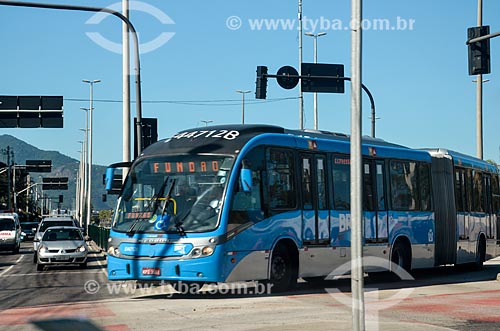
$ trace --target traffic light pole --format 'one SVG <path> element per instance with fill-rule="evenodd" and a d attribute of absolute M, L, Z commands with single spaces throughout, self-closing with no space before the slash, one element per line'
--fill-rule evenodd
<path fill-rule="evenodd" d="M 325 76 L 300 75 L 283 75 L 263 74 L 262 76 L 266 78 L 278 78 L 283 79 L 283 78 L 300 80 L 307 79 L 333 79 L 347 81 L 351 81 L 350 77 Z M 371 107 L 371 134 L 374 139 L 375 137 L 375 129 L 376 113 L 375 104 L 373 96 L 368 88 L 363 84 L 361 84 L 361 88 L 365 91 L 370 101 Z"/>
<path fill-rule="evenodd" d="M 141 87 L 139 47 L 137 32 L 130 20 L 119 12 L 108 8 L 94 7 L 69 5 L 55 4 L 50 4 L 27 2 L 12 1 L 0 0 L 0 5 L 22 7 L 65 10 L 95 12 L 104 12 L 115 16 L 122 20 L 128 27 L 134 39 L 136 75 L 135 79 L 136 89 L 136 113 L 137 121 L 136 128 L 137 137 L 142 137 L 142 110 Z M 140 155 L 142 148 L 141 139 L 137 139 L 136 144 L 137 155 Z M 128 142 L 130 142 L 129 138 Z"/>
<path fill-rule="evenodd" d="M 467 40 L 466 43 L 466 45 L 468 45 L 485 40 L 494 38 L 500 36 L 500 32 L 495 32 L 497 33 L 492 33 L 479 37 Z"/>
<path fill-rule="evenodd" d="M 486 74 L 490 72 L 489 45 L 489 39 L 500 36 L 500 32 L 482 35 L 480 34 L 489 32 L 489 26 L 483 27 L 482 20 L 482 0 L 478 0 L 478 12 L 477 29 L 469 28 L 468 32 L 469 38 L 479 32 L 479 37 L 472 38 L 466 41 L 466 43 L 469 47 L 469 74 L 473 74 L 477 73 L 476 84 L 477 82 L 476 93 L 476 141 L 477 157 L 483 160 L 483 74 Z M 477 49 L 479 49 L 480 66 L 480 70 L 475 70 L 474 66 L 477 65 L 474 60 L 478 55 L 474 54 L 478 52 Z M 472 52 L 471 48 L 476 44 L 476 50 Z M 487 59 L 486 64 L 483 64 L 483 56 Z M 487 41 L 487 46 L 481 45 L 481 43 Z M 487 29 L 486 31 L 482 32 L 483 28 Z M 484 51 L 484 47 L 486 47 L 487 51 Z M 486 65 L 486 69 L 482 67 Z"/>
<path fill-rule="evenodd" d="M 477 134 L 476 140 L 477 158 L 483 159 L 483 112 L 482 98 L 483 100 L 483 82 L 482 73 L 477 75 L 476 100 L 476 136 Z M 482 27 L 482 0 L 478 0 L 478 14 L 477 23 L 478 27 Z"/>

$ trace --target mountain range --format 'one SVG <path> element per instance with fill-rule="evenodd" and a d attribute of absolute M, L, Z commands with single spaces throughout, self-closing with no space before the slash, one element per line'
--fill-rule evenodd
<path fill-rule="evenodd" d="M 79 160 L 74 159 L 56 151 L 48 151 L 42 150 L 19 139 L 10 135 L 5 134 L 0 136 L 0 149 L 5 150 L 8 145 L 14 154 L 14 163 L 18 165 L 25 165 L 27 160 L 52 160 L 52 168 L 50 173 L 30 173 L 32 180 L 36 183 L 42 183 L 42 177 L 68 177 L 68 190 L 46 190 L 44 193 L 57 203 L 58 196 L 63 194 L 63 200 L 62 209 L 75 210 L 76 192 L 76 182 L 79 166 Z M 94 210 L 113 209 L 116 198 L 109 196 L 106 202 L 102 201 L 102 197 L 106 192 L 103 183 L 103 173 L 104 175 L 107 167 L 98 165 L 92 165 L 92 196 L 91 203 Z M 6 153 L 1 153 L 0 160 L 7 164 Z"/>

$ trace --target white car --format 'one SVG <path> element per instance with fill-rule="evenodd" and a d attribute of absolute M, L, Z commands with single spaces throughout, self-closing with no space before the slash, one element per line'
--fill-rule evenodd
<path fill-rule="evenodd" d="M 60 217 L 47 217 L 42 220 L 38 226 L 38 227 L 33 240 L 33 248 L 34 250 L 33 263 L 36 263 L 38 257 L 36 257 L 40 242 L 43 236 L 45 231 L 50 227 L 57 226 L 76 226 L 74 218 L 68 217 Z"/>
<path fill-rule="evenodd" d="M 87 265 L 87 257 L 89 249 L 79 228 L 73 226 L 69 227 L 65 226 L 57 226 L 55 227 L 49 227 L 44 233 L 39 245 L 37 252 L 37 271 L 42 271 L 44 267 L 49 265 L 72 264 L 77 264 L 84 269 Z"/>
<path fill-rule="evenodd" d="M 0 250 L 12 251 L 13 254 L 18 254 L 19 252 L 21 242 L 24 234 L 21 229 L 18 216 L 16 213 L 0 213 Z"/>

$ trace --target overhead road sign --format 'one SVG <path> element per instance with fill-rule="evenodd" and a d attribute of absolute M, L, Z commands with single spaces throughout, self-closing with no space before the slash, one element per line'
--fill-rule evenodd
<path fill-rule="evenodd" d="M 45 190 L 67 190 L 68 188 L 68 177 L 44 177 L 46 178 L 42 178 L 42 189 Z"/>
<path fill-rule="evenodd" d="M 51 172 L 51 168 L 52 164 L 51 160 L 26 160 L 26 170 L 29 172 Z"/>
<path fill-rule="evenodd" d="M 344 78 L 344 64 L 329 64 L 307 63 L 302 63 L 301 68 L 301 72 L 302 78 L 301 83 L 303 92 L 335 93 L 344 93 L 344 80 L 332 78 L 333 77 Z"/>
<path fill-rule="evenodd" d="M 0 95 L 0 128 L 36 128 L 40 127 L 45 128 L 63 128 L 63 96 L 12 96 Z"/>

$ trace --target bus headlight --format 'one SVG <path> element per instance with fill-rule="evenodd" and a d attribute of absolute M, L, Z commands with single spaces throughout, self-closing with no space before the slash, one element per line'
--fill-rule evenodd
<path fill-rule="evenodd" d="M 213 254 L 214 250 L 215 249 L 211 246 L 207 246 L 203 247 L 202 251 L 202 255 L 205 256 L 209 256 Z"/>
<path fill-rule="evenodd" d="M 196 247 L 191 251 L 190 256 L 192 258 L 196 258 L 209 256 L 213 254 L 214 252 L 214 247 L 212 246 L 204 246 L 202 247 Z"/>
<path fill-rule="evenodd" d="M 121 254 L 119 248 L 115 248 L 114 246 L 109 246 L 107 252 L 108 255 L 116 257 L 120 257 Z"/>

